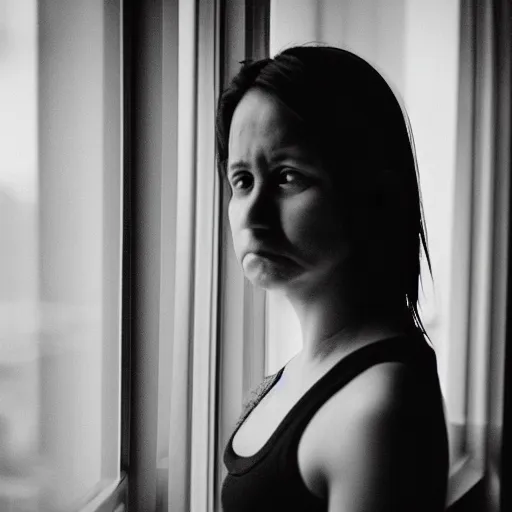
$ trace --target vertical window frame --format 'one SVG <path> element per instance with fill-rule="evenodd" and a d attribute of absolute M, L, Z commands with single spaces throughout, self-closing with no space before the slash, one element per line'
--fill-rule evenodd
<path fill-rule="evenodd" d="M 453 383 L 456 393 L 465 403 L 465 424 L 459 437 L 463 458 L 450 475 L 447 509 L 455 511 L 474 510 L 479 507 L 494 512 L 501 510 L 499 503 L 506 490 L 498 455 L 502 445 L 502 415 L 506 403 L 504 399 L 504 355 L 507 344 L 507 305 L 509 289 L 504 284 L 509 275 L 510 205 L 510 97 L 510 34 L 510 7 L 502 0 L 487 0 L 482 3 L 475 0 L 461 0 L 461 62 L 459 106 L 459 122 L 465 116 L 471 119 L 469 141 L 467 132 L 458 137 L 466 137 L 466 144 L 459 139 L 458 156 L 460 173 L 471 172 L 469 265 L 461 272 L 467 276 L 468 299 L 466 313 L 461 315 L 460 324 L 465 320 L 468 326 L 461 338 L 466 342 L 466 351 L 464 390 L 457 389 L 460 383 Z M 463 92 L 465 78 L 470 80 L 469 91 Z M 469 55 L 464 53 L 469 47 Z"/>

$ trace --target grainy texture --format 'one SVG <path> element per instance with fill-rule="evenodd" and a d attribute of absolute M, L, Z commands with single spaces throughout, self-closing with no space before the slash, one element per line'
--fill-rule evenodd
<path fill-rule="evenodd" d="M 241 415 L 239 419 L 236 424 L 235 431 L 241 423 L 242 423 L 252 410 L 258 403 L 268 388 L 272 385 L 278 374 L 279 373 L 275 373 L 275 374 L 267 376 L 260 384 L 250 391 L 244 402 Z"/>

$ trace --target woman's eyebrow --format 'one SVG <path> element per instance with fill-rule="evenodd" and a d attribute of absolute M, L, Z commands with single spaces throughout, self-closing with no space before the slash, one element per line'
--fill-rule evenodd
<path fill-rule="evenodd" d="M 239 160 L 229 164 L 228 168 L 228 172 L 231 171 L 233 172 L 238 169 L 246 169 L 250 166 L 248 162 L 244 160 Z"/>
<path fill-rule="evenodd" d="M 229 171 L 233 172 L 238 169 L 246 170 L 250 168 L 251 168 L 251 163 L 246 160 L 242 159 L 239 159 L 229 164 L 228 171 L 229 174 Z M 265 155 L 262 153 L 256 156 L 256 159 L 259 164 L 263 165 L 266 163 L 266 159 Z"/>
<path fill-rule="evenodd" d="M 262 164 L 272 165 L 288 159 L 289 160 L 293 160 L 306 165 L 314 165 L 317 159 L 300 145 L 290 145 L 282 147 L 271 152 L 270 157 L 267 162 L 263 154 L 258 157 Z M 248 161 L 241 159 L 233 162 L 226 166 L 227 173 L 228 175 L 240 169 L 245 170 L 249 169 L 251 165 Z"/>
<path fill-rule="evenodd" d="M 273 152 L 271 157 L 270 162 L 273 163 L 281 161 L 288 159 L 292 159 L 305 164 L 313 164 L 316 159 L 311 155 L 302 147 L 298 145 L 289 146 L 283 147 Z"/>

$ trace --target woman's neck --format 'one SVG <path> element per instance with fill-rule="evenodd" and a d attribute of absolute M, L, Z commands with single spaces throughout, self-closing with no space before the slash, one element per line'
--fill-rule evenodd
<path fill-rule="evenodd" d="M 309 296 L 306 300 L 295 297 L 288 297 L 298 317 L 302 329 L 303 348 L 301 352 L 302 364 L 311 366 L 320 365 L 326 360 L 370 342 L 413 331 L 415 326 L 410 314 L 405 305 L 397 306 L 389 300 L 380 299 L 374 294 L 367 294 L 372 300 L 349 301 L 342 293 L 325 289 L 321 295 Z"/>

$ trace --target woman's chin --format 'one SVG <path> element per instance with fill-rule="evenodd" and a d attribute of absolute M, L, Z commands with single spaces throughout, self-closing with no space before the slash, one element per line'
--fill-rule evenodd
<path fill-rule="evenodd" d="M 245 266 L 243 268 L 245 277 L 255 286 L 267 290 L 271 290 L 282 287 L 287 281 L 286 276 L 284 275 L 276 269 L 260 268 L 257 269 Z"/>
<path fill-rule="evenodd" d="M 286 280 L 281 279 L 276 276 L 267 275 L 249 276 L 246 274 L 247 279 L 256 287 L 269 291 L 280 290 L 286 288 Z"/>
<path fill-rule="evenodd" d="M 293 273 L 287 268 L 280 265 L 275 265 L 269 262 L 254 264 L 254 262 L 248 262 L 242 266 L 246 277 L 254 286 L 268 290 L 284 289 L 293 277 Z"/>

